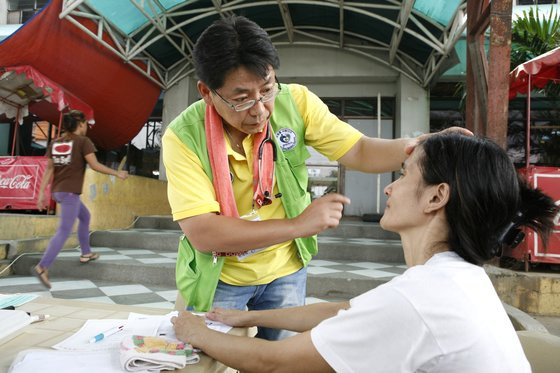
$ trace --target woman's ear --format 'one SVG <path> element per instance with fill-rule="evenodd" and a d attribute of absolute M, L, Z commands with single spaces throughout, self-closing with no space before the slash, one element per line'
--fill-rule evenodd
<path fill-rule="evenodd" d="M 210 95 L 211 91 L 209 87 L 204 83 L 202 81 L 198 81 L 197 84 L 197 88 L 201 96 L 207 105 L 213 105 L 213 103 L 212 99 Z"/>
<path fill-rule="evenodd" d="M 444 208 L 449 201 L 449 197 L 450 189 L 448 183 L 440 183 L 440 184 L 432 186 L 430 191 L 431 195 L 429 197 L 430 199 L 427 204 L 424 211 L 426 213 L 430 213 Z"/>

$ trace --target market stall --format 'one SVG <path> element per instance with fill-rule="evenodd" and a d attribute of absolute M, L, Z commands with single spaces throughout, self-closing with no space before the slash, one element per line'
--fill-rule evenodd
<path fill-rule="evenodd" d="M 0 67 L 0 114 L 13 121 L 13 126 L 10 157 L 0 157 L 0 210 L 20 210 L 35 209 L 41 179 L 47 164 L 46 157 L 37 157 L 19 156 L 16 148 L 19 129 L 24 117 L 32 113 L 41 118 L 58 123 L 58 135 L 61 130 L 61 121 L 63 112 L 72 109 L 81 110 L 85 115 L 89 123 L 94 124 L 94 113 L 91 107 L 58 84 L 47 77 L 31 66 L 26 65 L 22 66 Z M 45 196 L 50 198 L 50 189 Z"/>
<path fill-rule="evenodd" d="M 515 68 L 509 75 L 510 85 L 509 96 L 510 100 L 516 97 L 519 93 L 527 95 L 527 102 L 525 152 L 525 166 L 519 169 L 520 173 L 524 175 L 532 186 L 540 189 L 555 200 L 557 205 L 560 205 L 560 168 L 552 167 L 531 165 L 529 161 L 530 153 L 531 111 L 531 91 L 538 88 L 544 88 L 550 81 L 560 83 L 560 47 L 559 47 L 522 64 Z M 560 215 L 555 218 L 555 227 L 546 248 L 539 236 L 529 229 L 525 231 L 526 239 L 516 248 L 505 251 L 504 256 L 511 257 L 524 262 L 527 271 L 530 263 L 560 263 Z"/>

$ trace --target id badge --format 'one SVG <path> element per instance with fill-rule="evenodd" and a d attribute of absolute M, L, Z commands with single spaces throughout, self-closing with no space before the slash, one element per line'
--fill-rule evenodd
<path fill-rule="evenodd" d="M 261 221 L 261 218 L 258 211 L 254 209 L 249 213 L 245 215 L 241 216 L 240 217 L 240 218 L 248 221 Z M 237 255 L 237 261 L 241 261 L 265 249 L 266 248 L 259 248 L 255 249 L 249 250 L 241 254 Z"/>

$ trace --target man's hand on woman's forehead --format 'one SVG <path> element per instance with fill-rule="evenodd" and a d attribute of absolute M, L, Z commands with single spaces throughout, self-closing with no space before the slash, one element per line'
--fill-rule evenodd
<path fill-rule="evenodd" d="M 433 134 L 423 134 L 415 138 L 411 139 L 405 147 L 405 152 L 409 157 L 417 145 L 421 141 L 432 135 Z M 468 136 L 474 136 L 474 134 L 469 130 L 465 128 L 461 127 L 453 126 L 438 132 L 438 133 L 455 132 Z"/>

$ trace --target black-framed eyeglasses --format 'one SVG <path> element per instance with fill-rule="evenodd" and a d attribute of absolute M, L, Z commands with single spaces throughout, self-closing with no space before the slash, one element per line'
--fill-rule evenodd
<path fill-rule="evenodd" d="M 239 104 L 233 104 L 229 102 L 219 94 L 216 90 L 212 89 L 212 92 L 216 94 L 225 103 L 234 111 L 239 112 L 247 110 L 251 108 L 259 101 L 262 103 L 266 103 L 274 99 L 281 90 L 281 86 L 276 76 L 275 77 L 275 81 L 276 83 L 271 90 L 256 100 L 249 100 Z"/>

